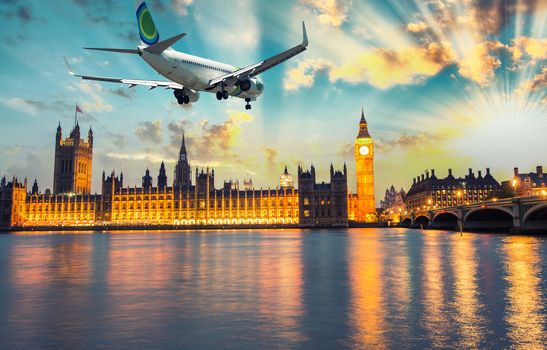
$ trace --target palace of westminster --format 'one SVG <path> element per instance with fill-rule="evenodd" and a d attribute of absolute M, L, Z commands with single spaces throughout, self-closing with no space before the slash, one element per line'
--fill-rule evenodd
<path fill-rule="evenodd" d="M 103 171 L 101 194 L 91 194 L 91 186 L 93 147 L 93 133 L 90 128 L 86 140 L 81 137 L 78 122 L 68 137 L 63 139 L 60 123 L 55 136 L 55 150 L 53 192 L 40 193 L 36 179 L 29 192 L 27 180 L 21 181 L 14 177 L 8 182 L 4 176 L 0 184 L 0 227 L 90 227 L 177 226 L 284 225 L 297 225 L 305 227 L 322 226 L 347 226 L 349 221 L 363 222 L 373 220 L 375 211 L 373 162 L 374 154 L 374 144 L 369 132 L 365 117 L 362 111 L 354 146 L 356 166 L 357 194 L 348 193 L 346 164 L 341 172 L 330 166 L 330 183 L 317 183 L 314 165 L 309 169 L 298 168 L 297 189 L 293 184 L 293 180 L 286 167 L 280 178 L 280 186 L 274 189 L 254 189 L 251 182 L 244 182 L 244 188 L 240 189 L 237 182 L 225 182 L 222 188 L 215 187 L 215 175 L 214 170 L 196 168 L 193 177 L 183 136 L 172 184 L 168 183 L 165 166 L 162 162 L 155 186 L 148 169 L 143 177 L 141 187 L 124 187 L 123 173 L 117 176 L 113 171 L 108 177 Z"/>

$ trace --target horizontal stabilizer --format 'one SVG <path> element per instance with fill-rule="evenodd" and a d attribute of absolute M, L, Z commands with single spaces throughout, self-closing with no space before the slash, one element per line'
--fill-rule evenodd
<path fill-rule="evenodd" d="M 138 54 L 139 54 L 139 51 L 134 49 L 127 49 L 109 48 L 96 48 L 86 47 L 83 49 L 89 50 L 106 51 L 119 53 Z"/>
<path fill-rule="evenodd" d="M 178 35 L 159 42 L 150 46 L 146 47 L 144 50 L 148 52 L 156 54 L 160 54 L 175 43 L 186 35 L 186 33 L 183 33 Z"/>

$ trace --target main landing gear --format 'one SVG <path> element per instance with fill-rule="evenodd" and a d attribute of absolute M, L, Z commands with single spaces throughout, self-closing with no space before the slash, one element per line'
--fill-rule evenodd
<path fill-rule="evenodd" d="M 186 104 L 188 104 L 190 101 L 189 97 L 185 94 L 184 94 L 182 90 L 174 90 L 174 95 L 176 98 L 179 105 Z"/>
<path fill-rule="evenodd" d="M 216 96 L 217 100 L 228 99 L 229 96 L 227 91 L 225 90 L 221 90 L 223 91 L 218 91 L 216 92 Z"/>
<path fill-rule="evenodd" d="M 250 110 L 251 108 L 250 101 L 252 101 L 248 98 L 245 99 L 246 103 L 245 108 L 246 110 Z"/>

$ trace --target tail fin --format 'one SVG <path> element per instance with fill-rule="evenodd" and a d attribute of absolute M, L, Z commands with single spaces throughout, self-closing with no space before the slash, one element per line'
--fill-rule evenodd
<path fill-rule="evenodd" d="M 157 43 L 159 40 L 159 33 L 152 18 L 152 16 L 145 2 L 141 0 L 137 0 L 137 8 L 136 13 L 137 21 L 141 43 L 148 46 Z"/>

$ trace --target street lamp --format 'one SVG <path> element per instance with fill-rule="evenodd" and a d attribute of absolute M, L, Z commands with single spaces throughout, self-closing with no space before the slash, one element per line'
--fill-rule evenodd
<path fill-rule="evenodd" d="M 460 204 L 461 200 L 462 193 L 459 189 L 457 192 L 457 203 Z"/>
<path fill-rule="evenodd" d="M 517 194 L 517 186 L 518 182 L 516 178 L 515 178 L 512 180 L 513 194 L 516 198 Z"/>

